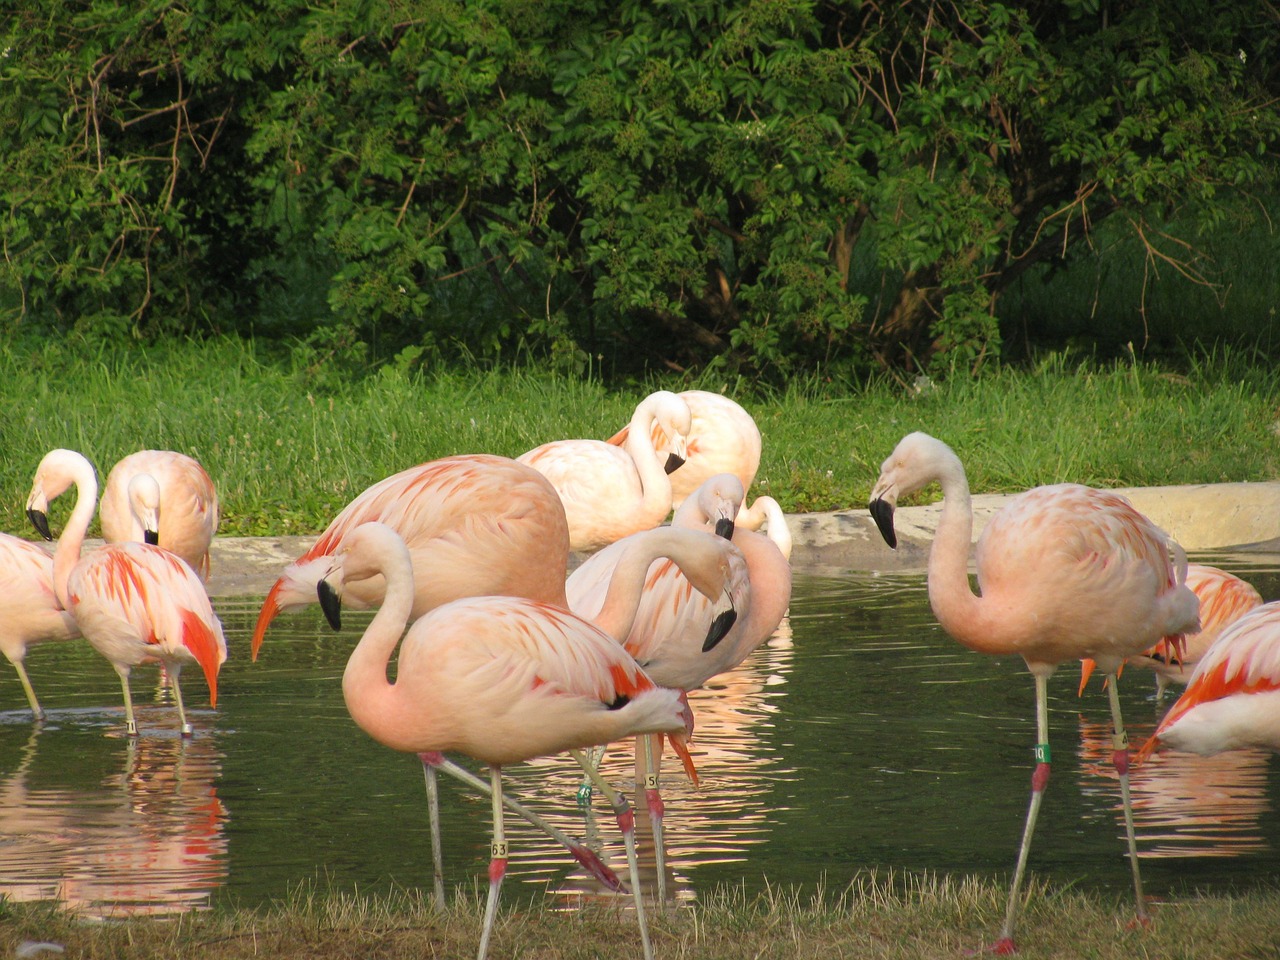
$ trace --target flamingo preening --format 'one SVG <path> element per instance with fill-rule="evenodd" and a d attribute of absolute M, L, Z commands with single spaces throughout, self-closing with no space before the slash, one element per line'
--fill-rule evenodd
<path fill-rule="evenodd" d="M 222 627 L 199 577 L 185 561 L 161 547 L 135 542 L 108 544 L 81 557 L 82 546 L 96 506 L 97 482 L 93 466 L 79 453 L 58 448 L 45 455 L 37 470 L 26 508 L 31 521 L 46 539 L 52 539 L 47 519 L 48 503 L 75 485 L 77 500 L 53 555 L 54 587 L 58 602 L 71 614 L 84 637 L 110 662 L 120 677 L 124 698 L 127 733 L 135 737 L 137 729 L 129 686 L 130 669 L 144 663 L 162 663 L 172 684 L 182 735 L 189 736 L 193 730 L 186 716 L 179 680 L 184 664 L 198 663 L 209 685 L 211 706 L 216 706 L 218 672 L 227 655 Z"/>
<path fill-rule="evenodd" d="M 706 481 L 717 474 L 731 473 L 741 481 L 744 491 L 749 491 L 758 470 L 762 451 L 761 432 L 750 414 L 737 402 L 721 394 L 702 390 L 687 390 L 676 395 L 689 407 L 691 419 L 689 429 L 683 443 L 658 421 L 651 425 L 651 441 L 660 458 L 674 451 L 685 460 L 679 470 L 671 474 L 672 506 L 677 508 Z M 633 429 L 629 424 L 608 440 L 610 444 L 623 445 Z"/>
<path fill-rule="evenodd" d="M 507 861 L 501 786 L 502 765 L 572 750 L 590 774 L 595 771 L 580 754 L 582 748 L 648 732 L 683 737 L 692 721 L 681 693 L 657 686 L 611 636 L 566 609 L 524 598 L 488 596 L 459 599 L 429 611 L 404 634 L 414 600 L 412 561 L 402 539 L 385 524 L 363 524 L 347 538 L 317 589 L 325 609 L 335 611 L 349 576 L 355 582 L 377 574 L 386 579 L 385 599 L 352 654 L 343 677 L 344 698 L 355 722 L 376 740 L 394 749 L 416 752 L 457 750 L 490 765 L 494 828 L 489 875 L 490 885 L 478 956 L 485 957 Z M 638 876 L 632 818 L 625 800 L 602 780 L 596 782 L 613 803 L 626 845 L 633 893 L 646 957 L 652 956 Z M 728 544 L 704 534 L 705 541 L 694 548 L 717 558 L 705 566 L 693 565 L 700 588 L 713 595 L 723 590 Z M 620 577 L 609 607 L 634 611 L 640 588 L 640 576 Z M 642 575 L 652 555 L 640 550 L 626 566 Z M 387 680 L 388 660 L 399 645 L 395 682 Z M 679 531 L 682 542 L 689 543 L 691 531 Z"/>
<path fill-rule="evenodd" d="M 144 542 L 160 546 L 184 559 L 205 581 L 210 573 L 210 546 L 219 524 L 220 506 L 213 482 L 201 464 L 191 456 L 167 450 L 142 450 L 129 455 L 117 462 L 107 476 L 99 509 L 99 518 L 104 539 L 109 543 Z"/>
<path fill-rule="evenodd" d="M 544 474 L 559 493 L 568 520 L 571 550 L 591 552 L 632 533 L 653 528 L 663 522 L 672 511 L 672 474 L 682 468 L 684 439 L 690 429 L 691 417 L 687 404 L 674 393 L 659 390 L 645 397 L 636 407 L 629 424 L 627 438 L 619 445 L 593 439 L 570 439 L 547 442 L 516 458 Z M 661 428 L 671 438 L 671 452 L 660 455 L 655 451 L 651 431 Z"/>
<path fill-rule="evenodd" d="M 1118 698 L 1116 674 L 1125 659 L 1145 651 L 1162 638 L 1197 631 L 1199 602 L 1185 583 L 1186 555 L 1159 529 L 1117 494 L 1072 484 L 1036 487 L 1014 498 L 989 520 L 976 546 L 977 594 L 971 588 L 967 569 L 973 522 L 970 493 L 962 463 L 948 445 L 921 432 L 904 437 L 884 463 L 871 495 L 870 509 L 888 545 L 896 546 L 892 515 L 896 501 L 937 481 L 941 485 L 944 501 L 928 563 L 928 592 L 933 612 L 947 633 L 966 646 L 981 653 L 1022 656 L 1035 680 L 1037 731 L 1031 798 L 1001 935 L 992 950 L 1011 954 L 1021 884 L 1050 767 L 1047 680 L 1061 662 L 1092 658 L 1106 672 L 1113 726 L 1113 760 L 1119 777 L 1139 920 L 1148 921 L 1137 856 L 1128 778 L 1129 751 Z"/>

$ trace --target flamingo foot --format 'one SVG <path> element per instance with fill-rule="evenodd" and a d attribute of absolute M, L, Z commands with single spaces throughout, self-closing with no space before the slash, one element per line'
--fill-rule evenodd
<path fill-rule="evenodd" d="M 626 892 L 626 888 L 615 872 L 602 862 L 594 852 L 584 846 L 576 844 L 568 847 L 569 851 L 576 861 L 592 876 L 613 892 L 622 894 Z"/>
<path fill-rule="evenodd" d="M 1137 916 L 1130 920 L 1126 926 L 1129 930 L 1149 930 L 1152 926 L 1152 918 L 1148 915 L 1144 913 Z"/>
<path fill-rule="evenodd" d="M 1000 956 L 1008 956 L 1017 954 L 1018 950 L 1012 938 L 1010 937 L 1002 937 L 989 947 L 987 951 L 992 954 Z"/>

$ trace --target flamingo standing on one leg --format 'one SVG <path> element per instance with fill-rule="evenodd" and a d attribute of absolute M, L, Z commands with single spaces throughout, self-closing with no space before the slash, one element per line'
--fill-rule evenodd
<path fill-rule="evenodd" d="M 203 580 L 207 580 L 210 568 L 209 550 L 219 522 L 220 508 L 214 484 L 202 465 L 192 457 L 172 451 L 144 450 L 128 455 L 117 462 L 108 475 L 99 507 L 99 516 L 104 539 L 110 543 L 134 541 L 158 545 L 183 558 Z"/>
<path fill-rule="evenodd" d="M 137 732 L 129 686 L 130 670 L 141 663 L 161 662 L 171 680 L 183 735 L 191 735 L 178 680 L 183 664 L 199 663 L 209 685 L 211 706 L 216 706 L 218 672 L 227 655 L 224 634 L 200 579 L 186 562 L 161 547 L 138 543 L 109 544 L 81 558 L 81 549 L 96 506 L 97 482 L 92 464 L 77 452 L 59 449 L 48 452 L 39 465 L 27 505 L 28 516 L 43 536 L 52 540 L 47 519 L 48 504 L 74 484 L 78 498 L 54 554 L 54 587 L 59 603 L 70 612 L 84 637 L 111 662 L 121 680 L 125 705 L 127 733 L 133 737 Z"/>
<path fill-rule="evenodd" d="M 724 621 L 722 606 L 695 590 L 681 568 L 669 561 L 657 561 L 649 568 L 640 605 L 629 631 L 617 635 L 626 649 L 659 685 L 689 692 L 700 687 L 711 678 L 736 667 L 773 633 L 786 613 L 791 593 L 791 568 L 779 547 L 766 536 L 734 526 L 744 497 L 741 482 L 732 473 L 710 477 L 677 510 L 671 526 L 677 529 L 712 530 L 731 541 L 741 552 L 742 561 L 733 565 L 728 591 L 733 622 Z M 624 538 L 586 559 L 569 577 L 565 587 L 571 609 L 590 618 L 600 607 L 620 558 L 634 538 Z M 654 836 L 660 899 L 664 899 L 665 873 L 662 821 L 664 806 L 659 793 L 659 773 L 655 760 L 661 746 L 658 738 L 648 737 L 636 743 L 643 754 L 637 758 L 638 790 L 643 789 Z M 780 533 L 788 528 L 780 515 L 770 521 Z"/>
<path fill-rule="evenodd" d="M 411 551 L 415 587 L 412 620 L 446 601 L 474 595 L 510 595 L 563 603 L 570 540 L 564 512 L 556 490 L 538 471 L 512 460 L 489 455 L 466 455 L 439 459 L 402 471 L 367 488 L 340 512 L 308 551 L 287 567 L 269 591 L 258 616 L 252 640 L 252 655 L 256 659 L 267 628 L 276 615 L 316 602 L 316 588 L 332 557 L 356 527 L 371 521 L 383 522 L 398 533 Z M 344 601 L 354 608 L 380 604 L 385 587 L 382 577 L 374 575 L 363 581 L 348 580 Z"/>
<path fill-rule="evenodd" d="M 0 534 L 0 650 L 14 666 L 35 720 L 44 720 L 45 714 L 38 701 L 24 665 L 24 658 L 29 647 L 41 642 L 72 639 L 80 636 L 80 631 L 73 617 L 59 605 L 54 590 L 53 561 L 48 552 L 33 543 L 5 534 Z"/>
<path fill-rule="evenodd" d="M 1174 703 L 1138 755 L 1144 757 L 1164 746 L 1181 751 L 1209 755 L 1229 750 L 1259 747 L 1280 753 L 1280 602 L 1273 601 L 1250 610 L 1221 632 L 1216 642 L 1202 655 L 1180 698 Z"/>
<path fill-rule="evenodd" d="M 673 507 L 677 507 L 701 485 L 717 473 L 732 473 L 741 481 L 744 491 L 749 490 L 758 470 L 762 451 L 762 436 L 752 416 L 735 401 L 718 393 L 690 389 L 677 394 L 688 406 L 692 419 L 682 454 L 679 448 L 679 440 L 656 421 L 651 428 L 652 442 L 660 457 L 674 451 L 685 459 L 685 463 L 671 478 Z M 628 425 L 608 440 L 611 445 L 625 444 L 632 428 Z"/>
<path fill-rule="evenodd" d="M 961 461 L 946 444 L 921 432 L 907 435 L 884 462 L 871 496 L 870 509 L 888 545 L 896 546 L 892 511 L 898 499 L 938 481 L 945 498 L 928 564 L 928 591 L 933 612 L 950 636 L 977 652 L 1022 656 L 1035 680 L 1038 736 L 1031 799 L 1001 936 L 992 950 L 1010 954 L 1022 880 L 1049 769 L 1047 681 L 1060 662 L 1093 658 L 1107 674 L 1113 726 L 1114 762 L 1119 775 L 1139 920 L 1148 920 L 1139 871 L 1128 782 L 1128 751 L 1114 675 L 1124 660 L 1152 646 L 1160 638 L 1198 630 L 1198 599 L 1185 585 L 1185 555 L 1163 532 L 1116 494 L 1071 484 L 1037 487 L 1013 499 L 988 522 L 975 549 L 979 596 L 971 591 L 967 564 L 973 524 L 970 493 Z"/>
<path fill-rule="evenodd" d="M 637 406 L 630 421 L 628 438 L 620 446 L 599 440 L 575 439 L 548 442 L 523 454 L 517 459 L 544 474 L 560 494 L 569 525 L 570 546 L 573 551 L 594 551 L 629 534 L 652 528 L 664 522 L 672 508 L 672 472 L 682 467 L 684 438 L 689 431 L 691 420 L 688 405 L 674 393 L 658 391 L 645 397 Z M 659 428 L 674 438 L 672 453 L 658 458 L 650 431 Z"/>
<path fill-rule="evenodd" d="M 592 624 L 562 608 L 522 598 L 477 597 L 451 601 L 418 620 L 400 643 L 413 605 L 414 589 L 410 555 L 397 534 L 382 524 L 365 524 L 352 534 L 333 559 L 331 572 L 317 588 L 326 610 L 335 612 L 347 577 L 357 581 L 379 573 L 387 580 L 385 599 L 350 658 L 343 679 L 343 693 L 353 720 L 375 739 L 394 749 L 417 752 L 457 750 L 488 763 L 491 770 L 494 824 L 489 893 L 478 957 L 485 957 L 507 859 L 501 798 L 501 765 L 649 732 L 684 733 L 689 721 L 680 693 L 656 686 L 617 642 Z M 631 818 L 623 799 L 615 796 L 615 809 L 624 835 L 645 956 L 651 955 L 639 885 Z M 620 580 L 610 605 L 634 610 L 640 588 L 638 576 Z M 699 578 L 700 589 L 717 594 L 728 571 L 718 559 Z M 387 681 L 388 662 L 399 643 L 395 683 Z M 722 541 L 702 544 L 722 559 L 726 554 Z M 646 555 L 630 565 L 645 569 L 649 561 Z"/>

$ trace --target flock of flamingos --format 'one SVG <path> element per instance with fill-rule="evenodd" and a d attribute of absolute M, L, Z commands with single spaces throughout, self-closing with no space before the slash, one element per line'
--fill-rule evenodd
<path fill-rule="evenodd" d="M 485 958 L 506 866 L 505 809 L 548 829 L 591 872 L 618 892 L 625 885 L 582 843 L 560 832 L 502 790 L 502 766 L 568 750 L 612 806 L 627 846 L 630 886 L 645 956 L 652 957 L 638 875 L 632 814 L 626 798 L 598 775 L 593 748 L 635 737 L 637 791 L 654 833 L 660 903 L 665 901 L 659 766 L 667 742 L 696 781 L 688 692 L 740 663 L 775 631 L 791 599 L 790 536 L 779 505 L 766 495 L 745 503 L 761 459 L 761 432 L 743 407 L 718 393 L 657 391 L 641 401 L 628 425 L 609 440 L 557 440 L 514 459 L 480 454 L 448 457 L 405 470 L 368 488 L 339 513 L 310 550 L 285 569 L 263 602 L 251 645 L 255 660 L 274 617 L 318 601 L 333 628 L 341 629 L 341 607 L 378 607 L 344 669 L 343 696 L 354 722 L 383 745 L 421 755 L 427 775 L 438 898 L 443 900 L 435 777 L 439 771 L 458 776 L 493 798 L 493 840 L 480 957 Z M 1139 922 L 1148 921 L 1136 851 L 1128 779 L 1130 756 L 1116 688 L 1121 666 L 1132 661 L 1156 670 L 1161 693 L 1169 682 L 1187 686 L 1138 756 L 1163 746 L 1205 754 L 1254 746 L 1280 751 L 1280 602 L 1265 604 L 1250 584 L 1215 568 L 1188 563 L 1180 547 L 1119 495 L 1070 483 L 1039 487 L 1010 499 L 972 546 L 973 517 L 964 466 L 946 443 L 912 432 L 887 457 L 871 493 L 870 511 L 890 548 L 896 502 L 936 482 L 945 497 L 929 559 L 928 590 L 933 612 L 947 633 L 976 652 L 1022 655 L 1035 681 L 1037 729 L 1031 797 L 1002 930 L 991 951 L 1011 954 L 1025 866 L 1050 768 L 1046 682 L 1059 664 L 1078 660 L 1105 673 Z M 183 735 L 190 735 L 178 679 L 185 664 L 200 665 L 214 706 L 226 642 L 204 586 L 219 510 L 214 484 L 198 462 L 178 452 L 142 450 L 119 461 L 108 476 L 99 504 L 96 471 L 82 454 L 59 448 L 41 459 L 26 506 L 31 522 L 49 541 L 48 503 L 74 486 L 77 499 L 53 553 L 21 538 L 0 534 L 0 647 L 15 668 L 36 721 L 44 716 L 23 664 L 27 648 L 41 641 L 84 638 L 113 665 L 121 679 L 127 734 L 137 736 L 128 678 L 133 666 L 160 662 L 171 683 Z M 443 756 L 461 753 L 489 766 L 487 782 Z M 96 510 L 106 545 L 81 550 Z M 570 553 L 587 555 L 570 574 Z M 979 591 L 970 582 L 971 551 Z"/>

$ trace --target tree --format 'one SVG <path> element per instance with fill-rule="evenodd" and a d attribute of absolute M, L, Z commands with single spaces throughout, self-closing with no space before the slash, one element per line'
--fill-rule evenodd
<path fill-rule="evenodd" d="M 850 2 L 641 0 L 338 0 L 309 8 L 279 0 L 216 0 L 185 6 L 153 2 L 121 26 L 94 3 L 74 18 L 27 14 L 33 52 L 1 74 L 17 94 L 0 96 L 15 176 L 5 185 L 8 283 L 32 304 L 65 313 L 89 287 L 104 305 L 143 319 L 159 305 L 180 315 L 207 272 L 239 280 L 240 315 L 260 314 L 282 288 L 324 293 L 329 340 L 496 355 L 522 344 L 540 345 L 566 365 L 633 355 L 678 369 L 719 364 L 781 373 L 818 366 L 975 366 L 1001 349 L 996 307 L 1007 286 L 1033 268 L 1071 269 L 1102 223 L 1138 236 L 1150 261 L 1201 284 L 1214 279 L 1196 253 L 1196 230 L 1228 219 L 1263 216 L 1276 190 L 1278 12 L 1268 5 L 1084 0 Z M 113 192 L 135 199 L 112 213 L 101 202 Z M 96 245 L 92 265 L 78 251 L 86 236 Z M 37 196 L 45 215 L 26 215 Z"/>

